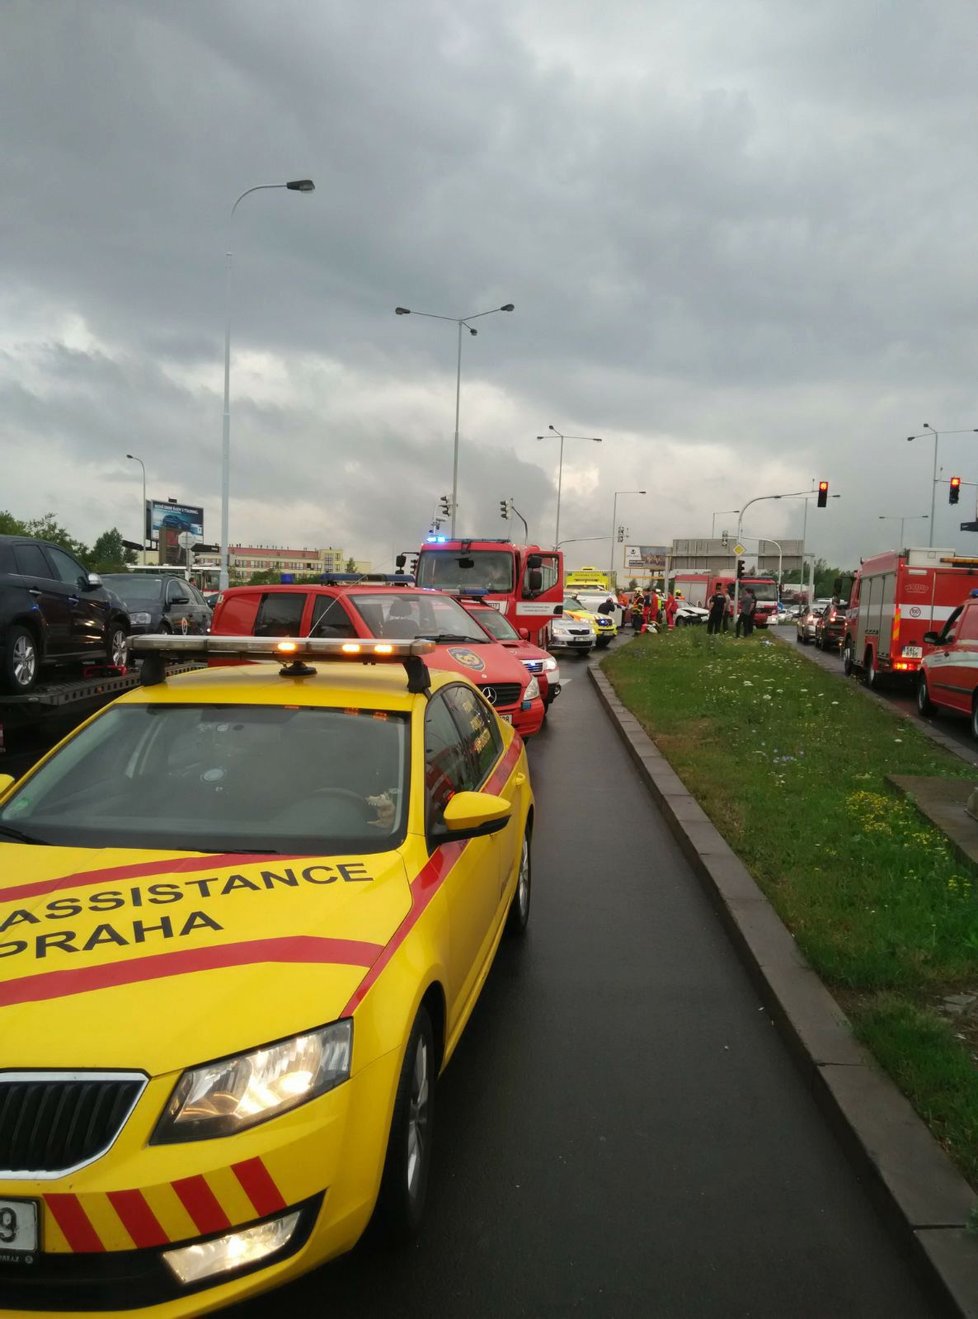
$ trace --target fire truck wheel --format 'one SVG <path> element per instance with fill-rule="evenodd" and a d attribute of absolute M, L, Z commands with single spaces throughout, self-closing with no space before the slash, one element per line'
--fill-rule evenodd
<path fill-rule="evenodd" d="M 935 712 L 935 708 L 929 697 L 926 680 L 924 673 L 920 672 L 918 677 L 917 696 L 917 704 L 919 713 L 923 716 L 932 716 Z"/>
<path fill-rule="evenodd" d="M 872 690 L 878 690 L 881 684 L 880 674 L 876 664 L 875 652 L 870 648 L 866 653 L 866 658 L 864 664 L 864 669 L 866 686 Z"/>
<path fill-rule="evenodd" d="M 846 676 L 851 676 L 854 670 L 854 648 L 851 638 L 847 637 L 843 644 L 841 656 L 843 669 Z"/>
<path fill-rule="evenodd" d="M 4 690 L 17 694 L 25 693 L 31 690 L 36 682 L 39 660 L 37 644 L 34 635 L 28 628 L 18 625 L 13 625 L 6 629 L 6 637 L 0 661 L 0 680 Z"/>

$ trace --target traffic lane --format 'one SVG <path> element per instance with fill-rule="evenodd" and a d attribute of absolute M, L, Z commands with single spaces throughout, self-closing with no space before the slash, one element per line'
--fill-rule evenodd
<path fill-rule="evenodd" d="M 420 1243 L 402 1254 L 386 1255 L 371 1242 L 277 1294 L 273 1303 L 293 1315 L 390 1316 L 608 1315 L 703 1316 L 926 1316 L 936 1311 L 884 1230 L 746 977 L 703 892 L 636 776 L 580 666 L 550 711 L 545 731 L 528 745 L 538 805 L 530 930 L 523 946 L 505 941 L 465 1036 L 441 1083 L 428 1213 Z M 269 1312 L 266 1299 L 235 1310 L 254 1319 Z"/>

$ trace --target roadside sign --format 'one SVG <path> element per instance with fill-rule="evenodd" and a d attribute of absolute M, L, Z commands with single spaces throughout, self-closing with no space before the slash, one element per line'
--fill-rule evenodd
<path fill-rule="evenodd" d="M 745 547 L 738 543 L 738 544 L 734 546 L 733 551 L 732 551 L 735 556 L 740 557 L 746 553 Z"/>

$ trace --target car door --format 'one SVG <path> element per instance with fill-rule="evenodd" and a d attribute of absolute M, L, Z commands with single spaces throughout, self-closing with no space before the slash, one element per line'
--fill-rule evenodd
<path fill-rule="evenodd" d="M 190 584 L 178 578 L 172 577 L 166 580 L 164 584 L 163 616 L 174 633 L 193 633 L 197 634 L 207 631 L 204 621 L 205 617 L 205 608 L 202 601 L 195 602 Z"/>
<path fill-rule="evenodd" d="M 978 601 L 965 603 L 954 625 L 954 641 L 941 650 L 940 676 L 943 694 L 940 698 L 953 708 L 970 715 L 978 682 Z"/>
<path fill-rule="evenodd" d="M 30 541 L 21 541 L 13 544 L 14 564 L 17 572 L 22 578 L 41 620 L 45 654 L 51 658 L 57 658 L 71 653 L 71 613 L 68 601 L 68 591 L 62 582 L 54 576 L 54 570 L 41 545 Z"/>
<path fill-rule="evenodd" d="M 499 900 L 499 835 L 465 840 L 443 883 L 450 932 L 448 978 L 448 1035 L 452 1034 L 478 987 L 487 944 Z M 455 688 L 442 688 L 433 695 L 425 711 L 425 777 L 426 827 L 433 850 L 440 846 L 453 848 L 460 845 L 440 840 L 432 831 L 439 825 L 446 804 L 456 792 L 478 790 L 477 764 L 472 751 L 475 730 L 464 732 L 449 705 L 447 694 Z"/>
<path fill-rule="evenodd" d="M 46 546 L 45 551 L 53 565 L 56 577 L 67 591 L 66 598 L 70 616 L 71 653 L 81 656 L 103 654 L 108 614 L 108 607 L 103 591 L 92 588 L 88 582 L 88 571 L 72 556 L 58 546 Z"/>

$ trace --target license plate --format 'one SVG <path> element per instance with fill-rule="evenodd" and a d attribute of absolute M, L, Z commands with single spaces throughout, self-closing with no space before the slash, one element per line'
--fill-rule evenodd
<path fill-rule="evenodd" d="M 922 657 L 922 647 L 913 645 L 904 647 L 902 653 L 904 657 L 918 659 Z"/>
<path fill-rule="evenodd" d="M 36 1202 L 32 1201 L 0 1199 L 0 1255 L 4 1252 L 16 1252 L 29 1253 L 38 1251 L 38 1215 Z"/>
<path fill-rule="evenodd" d="M 498 718 L 507 723 L 512 725 L 512 715 L 504 713 L 498 714 Z"/>

